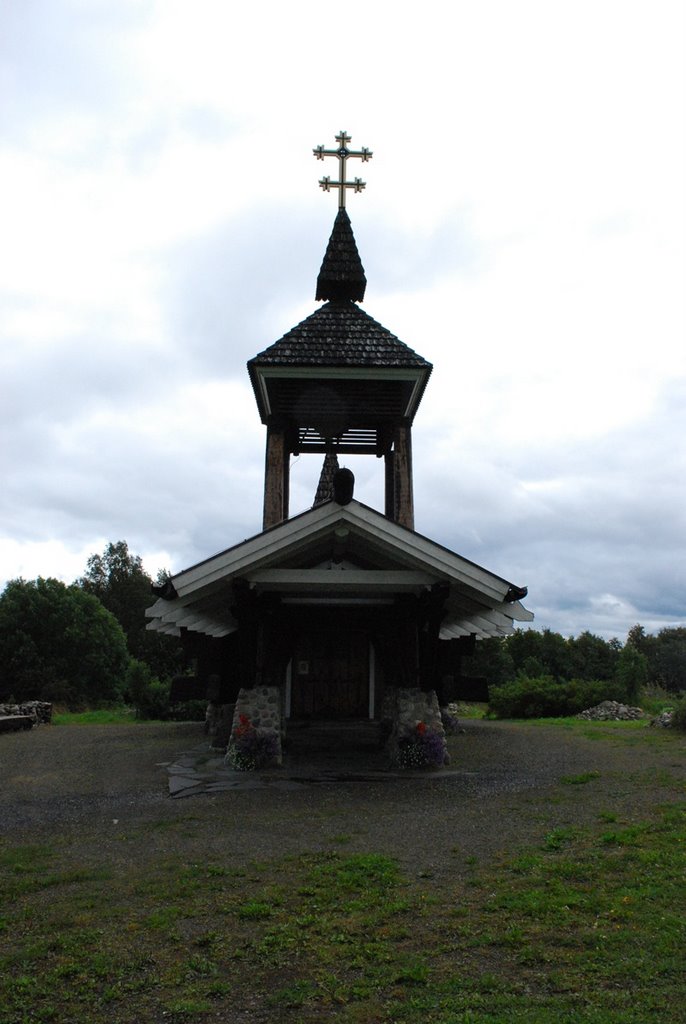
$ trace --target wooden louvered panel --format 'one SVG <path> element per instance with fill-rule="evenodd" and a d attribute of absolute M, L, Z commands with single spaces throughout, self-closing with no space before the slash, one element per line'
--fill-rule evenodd
<path fill-rule="evenodd" d="M 269 397 L 272 413 L 294 419 L 297 423 L 316 422 L 321 418 L 335 418 L 344 420 L 346 425 L 361 426 L 383 420 L 392 421 L 404 417 L 413 385 L 403 381 L 359 381 L 303 380 L 287 378 L 283 379 L 270 379 L 268 383 Z"/>
<path fill-rule="evenodd" d="M 381 454 L 380 446 L 383 442 L 379 439 L 379 431 L 374 428 L 351 428 L 328 440 L 316 427 L 301 427 L 298 432 L 297 447 L 297 452 L 325 453 L 331 449 L 331 441 L 333 441 L 335 451 L 341 454 L 360 454 L 364 453 Z"/>

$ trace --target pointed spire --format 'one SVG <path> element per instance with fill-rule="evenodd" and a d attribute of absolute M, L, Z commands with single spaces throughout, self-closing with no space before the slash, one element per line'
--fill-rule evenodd
<path fill-rule="evenodd" d="M 355 241 L 349 217 L 345 209 L 339 209 L 317 281 L 316 300 L 348 300 L 359 302 L 363 300 L 366 287 L 366 279 Z"/>
<path fill-rule="evenodd" d="M 330 500 L 333 496 L 333 481 L 335 473 L 338 471 L 339 467 L 337 456 L 335 452 L 328 452 L 325 456 L 315 497 L 313 507 L 314 508 Z"/>

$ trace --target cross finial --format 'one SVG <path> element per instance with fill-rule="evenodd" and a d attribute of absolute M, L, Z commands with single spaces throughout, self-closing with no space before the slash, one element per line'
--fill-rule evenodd
<path fill-rule="evenodd" d="M 361 158 L 362 162 L 366 162 L 372 158 L 372 152 L 365 147 L 358 151 L 354 151 L 347 148 L 347 144 L 351 141 L 351 137 L 342 129 L 335 138 L 338 145 L 338 149 L 326 149 L 321 145 L 313 149 L 313 153 L 317 159 L 323 160 L 325 156 L 337 157 L 339 161 L 339 181 L 332 181 L 328 175 L 319 180 L 320 188 L 327 192 L 338 188 L 339 196 L 339 209 L 345 209 L 346 189 L 352 189 L 356 192 L 361 192 L 367 185 L 359 177 L 351 181 L 346 181 L 346 162 L 348 158 L 353 157 Z"/>

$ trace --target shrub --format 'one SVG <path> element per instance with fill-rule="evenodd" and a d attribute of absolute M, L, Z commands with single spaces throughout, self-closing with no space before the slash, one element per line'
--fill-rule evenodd
<path fill-rule="evenodd" d="M 672 728 L 676 729 L 682 732 L 686 732 L 686 696 L 683 696 L 674 706 L 671 724 Z"/>
<path fill-rule="evenodd" d="M 666 710 L 672 710 L 675 702 L 675 695 L 656 684 L 647 684 L 641 691 L 639 698 L 639 703 L 643 710 L 650 714 L 657 716 Z"/>
<path fill-rule="evenodd" d="M 205 721 L 208 703 L 206 699 L 195 699 L 197 700 L 182 701 L 169 704 L 167 717 L 173 721 L 179 721 L 200 722 Z"/>
<path fill-rule="evenodd" d="M 145 663 L 131 658 L 126 679 L 127 693 L 135 709 L 137 719 L 167 719 L 169 710 L 169 692 L 170 686 L 168 682 L 163 682 L 153 677 L 149 668 Z"/>
<path fill-rule="evenodd" d="M 550 676 L 541 676 L 534 678 L 522 675 L 512 682 L 492 689 L 489 706 L 490 713 L 498 718 L 521 718 L 560 717 L 576 714 L 605 700 L 621 699 L 617 684 L 606 681 L 590 681 L 575 679 L 569 681 L 557 682 Z"/>

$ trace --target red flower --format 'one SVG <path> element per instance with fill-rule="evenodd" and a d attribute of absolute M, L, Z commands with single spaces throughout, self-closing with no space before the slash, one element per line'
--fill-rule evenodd
<path fill-rule="evenodd" d="M 234 731 L 234 735 L 238 737 L 244 736 L 251 731 L 252 725 L 250 717 L 243 713 L 239 713 L 239 723 Z"/>
<path fill-rule="evenodd" d="M 417 723 L 416 729 L 419 735 L 424 735 L 427 728 L 426 724 L 422 721 Z"/>

